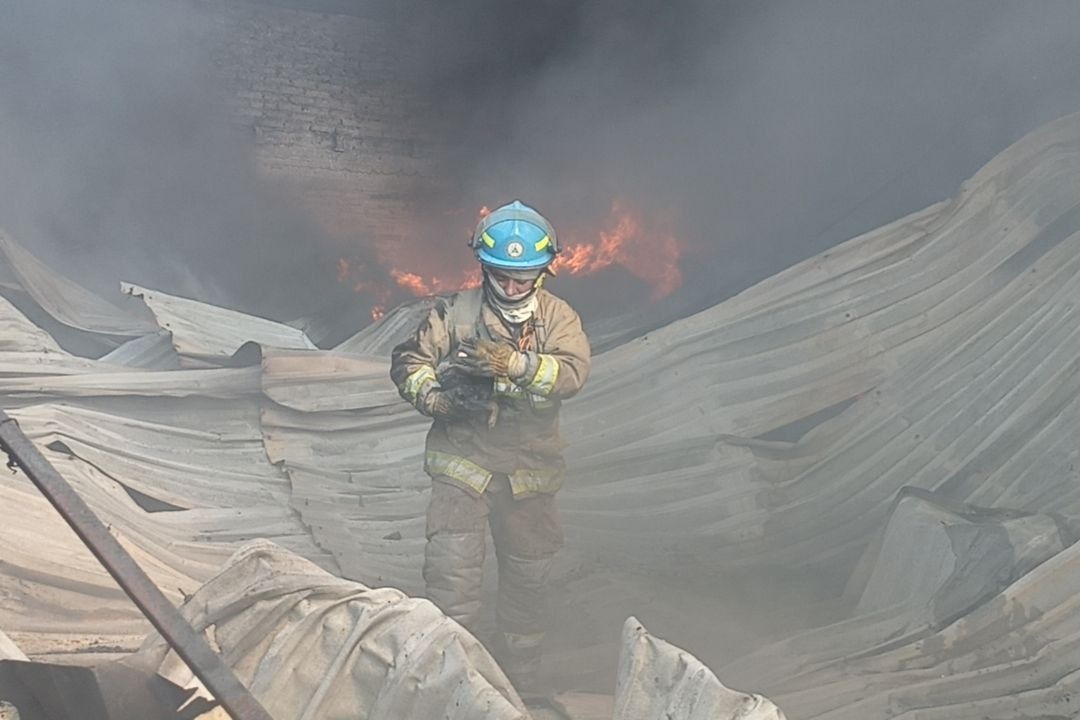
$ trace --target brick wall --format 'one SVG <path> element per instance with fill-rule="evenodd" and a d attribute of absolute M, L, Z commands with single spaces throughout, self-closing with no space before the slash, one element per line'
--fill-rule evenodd
<path fill-rule="evenodd" d="M 424 181 L 431 164 L 432 148 L 424 143 L 417 123 L 419 99 L 399 78 L 394 35 L 385 18 L 360 15 L 323 14 L 236 0 L 202 0 L 197 6 L 207 22 L 206 51 L 224 83 L 235 123 L 255 140 L 260 169 L 308 207 L 318 222 L 346 248 L 356 242 L 386 246 L 395 242 L 413 213 L 408 200 Z"/>

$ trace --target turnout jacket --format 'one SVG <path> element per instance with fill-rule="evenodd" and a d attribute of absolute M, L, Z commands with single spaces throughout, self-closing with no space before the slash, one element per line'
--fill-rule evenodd
<path fill-rule="evenodd" d="M 561 454 L 564 444 L 559 433 L 558 416 L 561 401 L 576 394 L 584 384 L 590 369 L 590 348 L 578 315 L 567 302 L 540 288 L 533 320 L 533 347 L 536 357 L 526 376 L 515 382 L 505 377 L 493 379 L 493 399 L 498 405 L 497 420 L 491 426 L 484 416 L 436 417 L 426 439 L 425 470 L 430 476 L 441 476 L 481 494 L 495 473 L 507 475 L 515 497 L 541 493 L 554 493 L 561 485 L 565 464 Z M 425 395 L 438 385 L 437 368 L 450 361 L 461 340 L 479 337 L 518 346 L 520 330 L 507 323 L 483 299 L 483 290 L 479 288 L 438 299 L 412 336 L 392 350 L 391 376 L 402 397 L 421 410 Z"/>

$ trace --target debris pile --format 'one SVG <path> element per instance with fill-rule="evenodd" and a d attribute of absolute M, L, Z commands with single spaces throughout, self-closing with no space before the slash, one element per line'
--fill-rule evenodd
<path fill-rule="evenodd" d="M 614 676 L 619 623 L 634 613 L 681 646 L 698 643 L 702 682 L 720 697 L 704 667 L 715 667 L 726 683 L 763 692 L 794 718 L 858 718 L 910 712 L 924 718 L 1068 716 L 1078 684 L 1080 568 L 1073 539 L 1080 513 L 1075 437 L 1080 418 L 1080 213 L 1080 118 L 1070 115 L 1026 137 L 981 169 L 954 197 L 792 267 L 724 303 L 598 353 L 589 386 L 564 409 L 570 473 L 560 497 L 570 549 L 552 581 L 563 591 L 546 673 L 558 688 Z M 419 468 L 426 422 L 399 400 L 386 374 L 388 347 L 412 325 L 415 308 L 400 308 L 332 349 L 318 349 L 301 329 L 132 285 L 115 302 L 91 295 L 0 233 L 0 402 L 175 602 L 206 595 L 233 553 L 254 538 L 270 539 L 315 586 L 387 598 L 406 609 L 419 593 L 427 483 Z M 0 474 L 1 629 L 30 656 L 49 660 L 107 647 L 94 658 L 127 656 L 149 631 L 145 622 L 23 476 Z M 832 581 L 825 620 L 791 626 L 747 585 L 741 605 L 732 593 L 748 574 L 767 572 L 772 579 L 815 575 Z M 521 710 L 493 671 L 477 675 L 476 697 L 500 697 L 508 714 Z M 252 683 L 288 645 L 250 648 Z M 751 647 L 718 641 L 720 634 L 743 626 L 759 634 Z M 652 605 L 625 613 L 621 601 L 644 599 Z"/>

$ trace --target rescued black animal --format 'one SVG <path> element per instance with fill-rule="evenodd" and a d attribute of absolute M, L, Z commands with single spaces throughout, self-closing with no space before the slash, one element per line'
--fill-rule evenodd
<path fill-rule="evenodd" d="M 437 376 L 442 390 L 448 394 L 452 405 L 462 415 L 471 416 L 476 415 L 486 417 L 489 427 L 494 426 L 498 416 L 498 405 L 494 398 L 493 378 L 476 377 L 451 364 L 438 368 Z"/>

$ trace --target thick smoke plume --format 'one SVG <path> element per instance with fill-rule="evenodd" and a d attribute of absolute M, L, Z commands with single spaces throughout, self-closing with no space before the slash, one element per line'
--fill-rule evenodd
<path fill-rule="evenodd" d="M 274 316 L 311 306 L 333 272 L 332 249 L 309 219 L 257 177 L 251 139 L 229 121 L 214 69 L 206 60 L 204 41 L 213 28 L 191 3 L 150 0 L 110 0 L 94 3 L 67 3 L 56 0 L 13 0 L 0 7 L 0 225 L 84 285 L 114 296 L 122 279 Z"/>
<path fill-rule="evenodd" d="M 696 0 L 650 3 L 548 1 L 528 4 L 477 0 L 461 3 L 425 3 L 416 12 L 416 35 L 428 50 L 415 67 L 419 82 L 429 81 L 435 124 L 449 150 L 445 171 L 449 204 L 491 204 L 511 193 L 528 198 L 552 214 L 558 227 L 573 228 L 605 212 L 612 198 L 675 216 L 684 248 L 684 307 L 711 303 L 802 258 L 948 196 L 985 161 L 1026 132 L 1055 117 L 1080 108 L 1080 45 L 1075 42 L 1080 6 L 1071 2 L 798 0 L 731 2 Z M 615 288 L 590 281 L 592 288 L 572 288 L 582 298 L 597 304 Z"/>
<path fill-rule="evenodd" d="M 660 312 L 669 317 L 716 301 L 804 257 L 951 194 L 976 168 L 1019 136 L 1051 118 L 1080 108 L 1079 6 L 1074 2 L 823 0 L 625 2 L 553 0 L 534 2 L 402 0 L 263 0 L 246 5 L 361 15 L 386 29 L 391 64 L 405 91 L 425 98 L 422 145 L 438 165 L 416 196 L 408 253 L 439 258 L 394 270 L 416 273 L 466 251 L 460 241 L 478 208 L 521 196 L 549 214 L 568 242 L 601 228 L 615 202 L 663 222 L 680 241 L 681 288 Z M 0 225 L 99 291 L 113 291 L 120 277 L 282 318 L 340 301 L 347 289 L 332 282 L 340 248 L 322 234 L 315 218 L 258 176 L 251 135 L 232 123 L 217 80 L 230 69 L 210 66 L 205 49 L 219 5 L 203 0 L 104 0 L 90 4 L 13 0 L 0 6 Z M 561 278 L 556 286 L 593 318 L 649 302 L 656 291 L 617 263 L 595 275 Z M 360 247 L 349 255 L 355 261 L 391 274 Z"/>

